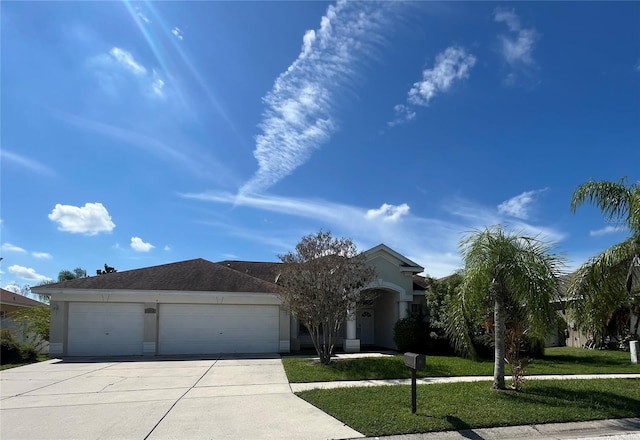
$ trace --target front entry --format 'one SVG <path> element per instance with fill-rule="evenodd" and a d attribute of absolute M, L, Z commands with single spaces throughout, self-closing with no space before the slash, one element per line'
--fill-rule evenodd
<path fill-rule="evenodd" d="M 374 309 L 367 309 L 359 311 L 357 326 L 361 345 L 374 345 L 375 341 L 374 332 Z"/>

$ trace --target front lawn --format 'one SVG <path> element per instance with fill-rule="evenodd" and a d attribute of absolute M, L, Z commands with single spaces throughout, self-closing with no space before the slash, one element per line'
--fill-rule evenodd
<path fill-rule="evenodd" d="M 436 384 L 418 386 L 417 414 L 411 414 L 411 395 L 410 386 L 387 386 L 303 391 L 297 395 L 356 430 L 368 436 L 378 436 L 395 434 L 467 429 L 487 427 L 631 417 L 637 417 L 640 412 L 640 381 L 636 379 L 599 379 L 595 380 L 568 380 L 530 381 L 525 384 L 524 392 L 505 391 L 501 392 L 490 390 L 491 382 Z"/>
<path fill-rule="evenodd" d="M 33 363 L 49 360 L 49 358 L 47 354 L 38 354 L 36 360 L 27 362 L 24 362 L 12 364 L 4 364 L 0 365 L 0 371 L 18 367 L 26 365 Z"/>
<path fill-rule="evenodd" d="M 410 371 L 404 364 L 402 355 L 396 356 L 373 357 L 335 360 L 328 366 L 322 365 L 310 358 L 283 357 L 283 362 L 289 381 L 295 383 L 352 380 L 395 379 L 410 378 Z M 629 352 L 592 350 L 568 347 L 547 348 L 545 358 L 533 360 L 527 371 L 527 375 L 542 374 L 602 374 L 625 373 L 640 373 L 640 365 L 630 363 Z M 493 375 L 493 361 L 484 361 L 478 362 L 451 356 L 427 356 L 427 369 L 418 372 L 418 377 L 441 377 Z"/>

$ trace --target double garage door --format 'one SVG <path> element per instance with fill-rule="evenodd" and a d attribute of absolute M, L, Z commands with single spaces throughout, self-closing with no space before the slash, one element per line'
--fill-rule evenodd
<path fill-rule="evenodd" d="M 160 304 L 158 308 L 157 334 L 157 345 L 159 354 L 263 353 L 277 352 L 279 347 L 279 306 L 247 305 L 168 304 Z M 144 334 L 144 304 L 122 303 L 71 303 L 69 309 L 68 334 L 68 356 L 124 355 L 142 355 Z"/>

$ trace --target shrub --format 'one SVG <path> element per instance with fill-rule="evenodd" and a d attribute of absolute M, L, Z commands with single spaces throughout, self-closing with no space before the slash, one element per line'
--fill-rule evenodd
<path fill-rule="evenodd" d="M 395 323 L 393 331 L 393 338 L 399 352 L 413 352 L 426 354 L 429 340 L 429 325 L 425 320 L 425 314 L 421 309 L 417 312 L 411 312 L 408 317 L 400 320 Z"/>
<path fill-rule="evenodd" d="M 22 359 L 22 354 L 20 349 L 20 345 L 15 336 L 12 332 L 7 329 L 2 329 L 0 336 L 0 342 L 1 346 L 0 353 L 0 362 L 2 365 L 7 364 L 19 363 Z"/>

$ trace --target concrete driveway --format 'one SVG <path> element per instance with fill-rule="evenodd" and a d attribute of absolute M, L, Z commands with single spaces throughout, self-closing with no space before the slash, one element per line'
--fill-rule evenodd
<path fill-rule="evenodd" d="M 52 360 L 0 372 L 0 436 L 3 440 L 24 439 L 154 439 L 324 439 L 362 437 L 362 435 L 294 395 L 291 391 L 279 355 L 242 357 L 236 356 L 205 360 L 191 359 L 137 359 L 128 361 L 123 359 L 62 361 Z"/>

